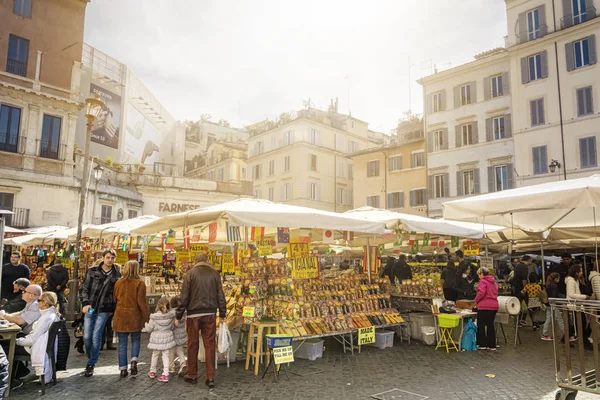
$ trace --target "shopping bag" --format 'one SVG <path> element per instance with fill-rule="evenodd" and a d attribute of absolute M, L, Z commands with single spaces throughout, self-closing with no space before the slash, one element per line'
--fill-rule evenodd
<path fill-rule="evenodd" d="M 228 328 L 225 323 L 220 323 L 217 334 L 217 349 L 220 354 L 227 353 L 232 344 L 232 338 Z"/>
<path fill-rule="evenodd" d="M 462 351 L 477 351 L 476 338 L 478 328 L 475 324 L 471 318 L 464 329 L 464 332 L 461 344 Z"/>

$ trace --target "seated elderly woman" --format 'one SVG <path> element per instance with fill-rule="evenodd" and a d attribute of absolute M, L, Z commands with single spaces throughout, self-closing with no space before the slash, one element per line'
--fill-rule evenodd
<path fill-rule="evenodd" d="M 39 297 L 38 304 L 41 316 L 33 325 L 31 332 L 23 338 L 17 338 L 17 345 L 23 346 L 27 352 L 31 355 L 31 364 L 34 368 L 37 376 L 44 376 L 45 378 L 41 383 L 49 382 L 52 377 L 52 368 L 50 360 L 46 353 L 49 331 L 52 324 L 59 320 L 57 309 L 57 297 L 55 293 L 51 292 L 45 292 Z"/>

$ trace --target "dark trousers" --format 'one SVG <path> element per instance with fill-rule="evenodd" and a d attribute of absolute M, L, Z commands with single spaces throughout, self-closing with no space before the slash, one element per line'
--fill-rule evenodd
<path fill-rule="evenodd" d="M 103 334 L 103 338 L 101 346 L 102 348 L 106 342 L 107 347 L 109 344 L 113 345 L 113 339 L 114 333 L 112 327 L 113 314 L 110 314 L 110 315 L 106 323 L 105 330 Z"/>
<path fill-rule="evenodd" d="M 478 310 L 477 315 L 477 345 L 481 347 L 496 348 L 496 335 L 494 323 L 497 310 Z"/>
<path fill-rule="evenodd" d="M 58 291 L 54 291 L 55 295 L 56 294 L 59 305 L 59 311 L 61 315 L 64 315 L 64 291 L 62 290 Z"/>
<path fill-rule="evenodd" d="M 199 331 L 200 330 L 205 350 L 205 360 L 206 380 L 214 380 L 215 375 L 216 333 L 216 315 L 207 316 L 187 318 L 185 323 L 188 337 L 188 355 L 187 366 L 189 378 L 196 379 L 198 374 Z"/>
<path fill-rule="evenodd" d="M 456 301 L 457 299 L 457 293 L 455 289 L 451 288 L 444 288 L 443 291 L 445 300 L 450 301 Z"/>

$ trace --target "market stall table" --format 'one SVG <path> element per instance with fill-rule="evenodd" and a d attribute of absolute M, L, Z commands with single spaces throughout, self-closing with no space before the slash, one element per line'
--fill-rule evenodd
<path fill-rule="evenodd" d="M 457 310 L 457 313 L 449 315 L 460 316 L 460 333 L 458 347 L 460 352 L 462 349 L 462 340 L 464 332 L 464 319 L 469 318 L 476 317 L 477 313 L 470 310 Z M 436 340 L 439 340 L 439 336 L 440 336 L 439 332 L 437 316 L 442 313 L 437 313 L 433 312 L 436 335 Z"/>
<path fill-rule="evenodd" d="M 8 379 L 8 385 L 5 394 L 8 398 L 10 394 L 10 388 L 12 376 L 12 368 L 14 360 L 14 355 L 16 346 L 16 342 L 17 334 L 22 330 L 17 324 L 10 323 L 5 326 L 0 327 L 0 338 L 6 340 L 10 341 L 9 351 L 7 355 L 9 364 Z"/>

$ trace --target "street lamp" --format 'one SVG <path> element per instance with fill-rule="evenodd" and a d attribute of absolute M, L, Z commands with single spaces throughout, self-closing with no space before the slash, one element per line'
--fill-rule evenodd
<path fill-rule="evenodd" d="M 86 134 L 84 152 L 83 170 L 79 198 L 79 210 L 77 228 L 76 244 L 75 244 L 73 273 L 71 279 L 71 291 L 69 297 L 69 311 L 73 318 L 75 314 L 76 304 L 78 295 L 80 247 L 81 247 L 83 218 L 85 209 L 85 200 L 87 189 L 87 182 L 86 178 L 88 174 L 89 162 L 89 151 L 91 136 L 91 131 L 93 124 L 105 108 L 105 104 L 100 100 L 100 96 L 96 93 L 95 97 L 85 99 L 86 107 L 86 111 L 85 116 L 87 120 L 86 128 Z"/>
<path fill-rule="evenodd" d="M 92 209 L 92 219 L 91 223 L 94 224 L 95 222 L 95 214 L 96 204 L 98 200 L 98 185 L 103 173 L 104 168 L 99 164 L 96 164 L 96 165 L 93 170 L 94 171 L 95 185 L 95 190 L 94 201 Z"/>
<path fill-rule="evenodd" d="M 561 166 L 561 164 L 559 161 L 552 159 L 550 164 L 549 165 L 550 172 L 553 173 L 558 169 L 560 170 Z M 559 181 L 560 179 L 560 172 L 558 175 Z"/>

